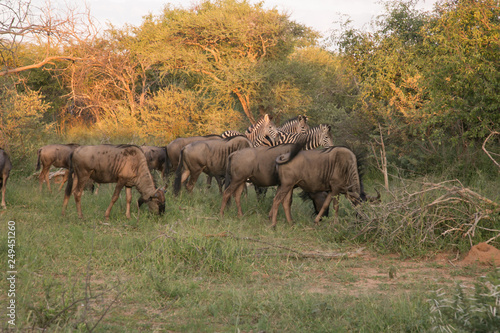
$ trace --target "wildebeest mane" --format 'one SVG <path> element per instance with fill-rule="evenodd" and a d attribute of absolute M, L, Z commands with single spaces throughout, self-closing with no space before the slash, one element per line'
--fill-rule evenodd
<path fill-rule="evenodd" d="M 141 148 L 137 145 L 131 144 L 120 144 L 116 145 L 110 144 L 106 144 L 104 145 L 120 148 L 124 148 L 135 147 L 140 149 Z M 142 152 L 142 149 L 141 150 Z"/>

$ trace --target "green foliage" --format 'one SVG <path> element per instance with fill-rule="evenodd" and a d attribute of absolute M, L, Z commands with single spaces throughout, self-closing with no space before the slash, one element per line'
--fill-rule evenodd
<path fill-rule="evenodd" d="M 500 269 L 495 269 L 483 277 L 471 288 L 457 283 L 455 290 L 451 295 L 442 290 L 438 290 L 432 299 L 428 300 L 431 306 L 433 329 L 437 331 L 446 332 L 500 332 Z"/>
<path fill-rule="evenodd" d="M 472 159 L 467 148 L 481 143 L 491 131 L 498 130 L 499 118 L 499 86 L 498 33 L 500 25 L 497 1 L 446 1 L 437 6 L 431 14 L 415 9 L 416 1 L 387 1 L 385 14 L 378 17 L 373 26 L 377 29 L 372 33 L 365 32 L 350 28 L 348 20 L 335 37 L 340 53 L 344 56 L 359 79 L 360 95 L 358 106 L 374 126 L 382 128 L 385 141 L 390 143 L 393 163 L 400 167 L 422 172 L 431 172 L 428 161 L 434 159 L 437 163 L 430 164 L 436 166 L 447 165 L 449 161 L 438 162 L 443 147 L 454 149 L 460 158 Z M 408 163 L 400 163 L 401 159 L 406 159 Z M 375 136 L 379 135 L 377 127 Z"/>
<path fill-rule="evenodd" d="M 287 16 L 279 13 L 274 9 L 266 11 L 261 3 L 253 5 L 245 1 L 222 0 L 218 1 L 204 1 L 196 6 L 196 10 L 182 9 L 166 7 L 162 16 L 157 18 L 149 17 L 136 32 L 138 40 L 143 47 L 137 50 L 138 54 L 147 55 L 160 63 L 163 74 L 178 69 L 191 76 L 200 76 L 199 87 L 196 88 L 225 98 L 233 104 L 237 101 L 238 107 L 252 121 L 269 106 L 258 92 L 262 84 L 271 84 L 275 90 L 283 90 L 279 82 L 272 83 L 266 75 L 267 63 L 284 61 L 299 43 L 309 39 L 314 40 L 315 34 L 305 27 L 290 21 Z M 275 104 L 282 105 L 287 101 L 279 101 L 281 94 L 277 93 Z M 235 108 L 231 103 L 224 107 Z M 156 46 L 163 45 L 162 49 Z M 288 92 L 292 91 L 285 87 Z"/>
<path fill-rule="evenodd" d="M 432 101 L 428 110 L 436 114 L 437 119 L 433 119 L 432 123 L 440 125 L 452 130 L 451 134 L 456 137 L 463 136 L 473 139 L 477 138 L 482 139 L 493 130 L 497 130 L 500 123 L 500 88 L 498 83 L 500 79 L 500 63 L 498 46 L 500 35 L 500 4 L 498 0 L 475 1 L 465 0 L 456 2 L 451 1 L 442 3 L 436 10 L 437 16 L 428 22 L 422 31 L 428 55 L 425 59 L 429 65 L 424 68 L 429 94 Z"/>
<path fill-rule="evenodd" d="M 16 88 L 11 86 L 5 86 L 0 91 L 0 146 L 7 150 L 12 156 L 14 160 L 24 158 L 35 150 L 37 142 L 42 138 L 44 133 L 50 129 L 50 124 L 46 124 L 42 123 L 42 119 L 45 112 L 49 109 L 49 105 L 43 101 L 42 95 L 35 91 L 25 88 L 24 92 L 18 92 Z"/>

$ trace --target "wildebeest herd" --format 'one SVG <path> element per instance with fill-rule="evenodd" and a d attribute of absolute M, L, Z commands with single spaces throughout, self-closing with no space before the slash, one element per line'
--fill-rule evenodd
<path fill-rule="evenodd" d="M 105 219 L 109 218 L 111 210 L 122 189 L 126 188 L 126 217 L 130 219 L 130 210 L 132 195 L 131 188 L 135 187 L 141 195 L 137 204 L 147 203 L 151 212 L 162 214 L 165 209 L 165 186 L 159 188 L 154 181 L 153 170 L 158 170 L 165 183 L 169 175 L 175 172 L 173 195 L 178 196 L 183 185 L 188 192 L 192 192 L 200 173 L 206 173 L 209 185 L 213 176 L 217 180 L 222 198 L 220 213 L 221 217 L 231 197 L 235 198 L 238 216 L 242 217 L 241 196 L 248 183 L 253 184 L 258 194 L 269 186 L 278 186 L 269 217 L 276 227 L 278 206 L 282 203 L 287 221 L 292 221 L 290 209 L 293 189 L 299 187 L 313 200 L 317 215 L 314 223 L 319 223 L 332 201 L 338 214 L 337 196 L 342 193 L 355 205 L 370 198 L 364 192 L 357 159 L 354 153 L 346 147 L 334 147 L 330 126 L 322 124 L 311 128 L 307 123 L 307 117 L 302 115 L 288 120 L 278 128 L 266 114 L 243 133 L 228 130 L 220 135 L 199 136 L 175 139 L 164 147 L 127 145 L 97 145 L 55 144 L 42 147 L 37 152 L 37 170 L 41 170 L 39 177 L 40 191 L 45 181 L 50 192 L 49 170 L 51 166 L 67 169 L 60 189 L 67 180 L 62 210 L 64 216 L 71 195 L 74 195 L 78 216 L 82 218 L 81 198 L 84 187 L 90 180 L 96 183 L 117 183 L 110 203 L 105 212 Z M 4 150 L 0 149 L 0 188 L 2 192 L 2 207 L 6 208 L 5 199 L 6 183 L 13 165 Z"/>

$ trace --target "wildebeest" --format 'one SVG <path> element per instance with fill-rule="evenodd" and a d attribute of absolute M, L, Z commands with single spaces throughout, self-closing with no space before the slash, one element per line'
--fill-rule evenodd
<path fill-rule="evenodd" d="M 241 135 L 221 140 L 198 141 L 188 145 L 181 150 L 181 156 L 174 183 L 174 195 L 178 195 L 182 184 L 189 178 L 186 184 L 186 189 L 191 192 L 201 172 L 214 177 L 219 178 L 225 176 L 228 156 L 234 151 L 252 146 L 252 142 L 244 136 Z M 221 183 L 218 178 L 219 190 L 222 192 L 222 188 Z"/>
<path fill-rule="evenodd" d="M 37 160 L 36 171 L 40 170 L 40 167 L 42 167 L 39 177 L 40 191 L 42 190 L 42 186 L 44 181 L 45 181 L 50 192 L 51 190 L 49 178 L 49 170 L 52 165 L 55 167 L 69 169 L 69 157 L 72 152 L 80 145 L 77 144 L 50 144 L 52 145 L 47 145 L 40 148 L 37 153 L 38 157 Z M 67 171 L 60 185 L 59 189 L 60 191 L 62 187 L 67 180 L 69 171 Z"/>
<path fill-rule="evenodd" d="M 238 216 L 242 217 L 241 196 L 247 181 L 251 182 L 257 187 L 265 187 L 274 186 L 279 184 L 279 178 L 275 167 L 276 163 L 275 161 L 277 157 L 283 154 L 288 153 L 294 149 L 302 150 L 302 145 L 296 144 L 286 144 L 273 147 L 264 146 L 241 149 L 229 155 L 225 179 L 226 187 L 223 193 L 220 215 L 223 216 L 225 207 L 233 194 L 238 210 Z"/>
<path fill-rule="evenodd" d="M 5 194 L 6 192 L 6 186 L 9 175 L 12 168 L 12 164 L 10 159 L 8 155 L 4 150 L 0 148 L 0 189 L 2 193 L 1 207 L 6 208 Z"/>
<path fill-rule="evenodd" d="M 243 149 L 233 153 L 229 156 L 226 177 L 226 188 L 224 192 L 220 213 L 222 216 L 226 205 L 232 195 L 234 196 L 238 209 L 238 215 L 242 216 L 240 198 L 246 181 L 250 180 L 255 185 L 258 196 L 265 192 L 265 187 L 274 186 L 279 184 L 279 178 L 275 166 L 275 161 L 278 156 L 294 150 L 293 156 L 301 149 L 314 149 L 320 146 L 333 146 L 333 140 L 330 130 L 330 126 L 322 124 L 300 134 L 294 134 L 293 140 L 288 144 L 282 144 L 270 149 L 267 147 L 260 147 Z M 320 196 L 314 195 L 313 201 L 316 205 L 322 202 Z"/>
<path fill-rule="evenodd" d="M 272 227 L 275 227 L 277 222 L 277 214 L 279 205 L 282 203 L 288 223 L 292 221 L 291 212 L 291 208 L 293 189 L 297 186 L 303 189 L 304 191 L 313 193 L 325 191 L 328 193 L 323 205 L 315 219 L 315 223 L 319 223 L 321 217 L 333 198 L 335 211 L 338 213 L 338 203 L 335 197 L 339 194 L 344 194 L 355 206 L 363 201 L 367 200 L 363 187 L 359 172 L 357 159 L 354 153 L 350 149 L 343 147 L 331 147 L 320 150 L 302 150 L 295 155 L 289 154 L 282 155 L 276 159 L 277 166 L 280 183 L 275 196 L 270 214 L 272 222 Z"/>
<path fill-rule="evenodd" d="M 128 145 L 99 145 L 95 146 L 82 146 L 75 149 L 71 156 L 70 173 L 64 196 L 62 214 L 65 215 L 65 210 L 72 192 L 73 184 L 72 172 L 76 174 L 76 179 L 77 183 L 74 190 L 75 201 L 79 217 L 83 217 L 81 206 L 81 198 L 84 184 L 88 181 L 89 178 L 98 183 L 117 183 L 110 204 L 105 213 L 105 218 L 108 219 L 112 207 L 118 198 L 123 187 L 126 187 L 126 216 L 130 219 L 130 204 L 132 196 L 131 188 L 136 187 L 141 196 L 138 202 L 139 206 L 143 203 L 147 202 L 151 211 L 158 214 L 163 213 L 165 208 L 165 198 L 163 190 L 155 188 L 153 179 L 147 164 L 146 158 L 143 152 L 138 146 Z"/>
<path fill-rule="evenodd" d="M 147 162 L 151 173 L 155 170 L 159 171 L 163 179 L 165 179 L 167 175 L 167 169 L 169 169 L 169 161 L 167 158 L 167 152 L 166 147 L 162 147 L 142 145 L 140 148 L 142 149 L 146 157 Z"/>
<path fill-rule="evenodd" d="M 175 172 L 178 166 L 181 150 L 187 145 L 196 141 L 215 140 L 222 140 L 222 136 L 213 134 L 212 135 L 200 136 L 187 137 L 183 138 L 178 138 L 169 143 L 166 148 L 167 157 L 169 161 L 167 166 L 168 166 L 167 174 L 171 172 Z"/>

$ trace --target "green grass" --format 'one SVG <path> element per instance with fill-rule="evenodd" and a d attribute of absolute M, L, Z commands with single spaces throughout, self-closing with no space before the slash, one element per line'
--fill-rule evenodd
<path fill-rule="evenodd" d="M 145 206 L 139 211 L 133 204 L 131 220 L 126 220 L 124 195 L 115 203 L 109 221 L 104 221 L 104 212 L 109 202 L 114 187 L 102 184 L 97 195 L 86 192 L 82 199 L 84 219 L 78 219 L 73 197 L 69 203 L 66 216 L 61 216 L 63 192 L 39 192 L 37 182 L 19 178 L 10 180 L 7 192 L 8 209 L 0 212 L 0 261 L 7 267 L 7 221 L 16 221 L 16 331 L 44 329 L 49 332 L 135 332 L 139 331 L 196 332 L 346 332 L 420 332 L 430 329 L 429 310 L 426 301 L 431 290 L 452 285 L 452 280 L 441 277 L 444 270 L 457 279 L 469 279 L 483 273 L 484 269 L 463 269 L 425 264 L 426 272 L 410 272 L 401 267 L 392 279 L 388 272 L 401 264 L 400 259 L 376 255 L 377 242 L 367 243 L 355 237 L 359 230 L 353 209 L 343 199 L 339 223 L 335 224 L 330 217 L 317 226 L 313 224 L 312 205 L 295 198 L 291 209 L 296 223 L 287 225 L 281 208 L 277 229 L 271 229 L 267 218 L 274 192 L 270 190 L 262 202 L 257 202 L 253 189 L 249 188 L 248 196 L 242 200 L 245 217 L 237 218 L 234 201 L 223 218 L 219 218 L 220 198 L 216 186 L 206 190 L 202 178 L 191 195 L 184 192 L 177 198 L 173 198 L 169 189 L 167 193 L 166 213 L 162 216 L 150 215 Z M 365 247 L 360 256 L 314 257 L 303 254 L 350 253 Z M 3 309 L 9 299 L 3 287 L 0 299 Z M 2 321 L 2 329 L 12 328 L 6 321 Z M 5 269 L 1 280 L 6 281 L 7 273 Z M 138 196 L 134 189 L 134 203 Z"/>

